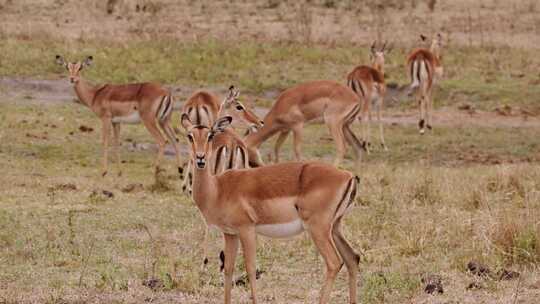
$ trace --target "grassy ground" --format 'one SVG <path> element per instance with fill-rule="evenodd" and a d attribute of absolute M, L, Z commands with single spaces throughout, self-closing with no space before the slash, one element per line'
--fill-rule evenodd
<path fill-rule="evenodd" d="M 142 41 L 104 46 L 98 41 L 64 43 L 59 41 L 39 40 L 26 41 L 8 38 L 0 47 L 3 54 L 0 64 L 0 76 L 16 76 L 54 78 L 65 75 L 65 70 L 54 63 L 54 55 L 63 53 L 69 61 L 81 60 L 88 55 L 93 55 L 95 64 L 84 73 L 91 81 L 120 83 L 142 81 L 156 81 L 168 84 L 208 87 L 234 83 L 245 91 L 256 93 L 271 91 L 280 91 L 300 82 L 319 79 L 332 79 L 343 82 L 348 72 L 356 65 L 368 62 L 368 48 L 353 45 L 329 46 L 309 46 L 298 44 L 244 42 L 240 44 L 232 44 L 209 41 L 196 43 L 184 43 L 173 41 Z M 451 105 L 467 103 L 478 109 L 492 110 L 503 105 L 520 106 L 537 113 L 540 93 L 540 76 L 536 72 L 540 65 L 536 50 L 501 48 L 451 47 L 445 51 L 444 61 L 446 75 L 436 96 L 436 105 Z M 403 85 L 409 83 L 405 65 L 406 54 L 410 50 L 397 46 L 387 57 L 387 82 Z"/>
<path fill-rule="evenodd" d="M 11 302 L 139 302 L 145 299 L 160 303 L 179 301 L 183 303 L 214 303 L 221 297 L 222 291 L 217 255 L 222 245 L 217 232 L 212 235 L 210 265 L 206 271 L 200 271 L 202 224 L 197 210 L 187 198 L 181 195 L 172 159 L 167 159 L 167 171 L 157 184 L 152 177 L 151 164 L 155 152 L 147 150 L 129 152 L 129 144 L 151 140 L 142 127 L 131 126 L 123 129 L 123 177 L 99 178 L 99 131 L 80 132 L 79 125 L 98 126 L 98 121 L 88 110 L 74 104 L 54 104 L 45 106 L 32 100 L 4 100 L 0 105 L 0 160 L 3 171 L 0 182 L 0 239 L 2 272 L 0 276 L 0 300 Z M 437 136 L 419 137 L 412 126 L 389 126 L 387 139 L 392 152 L 386 154 L 376 151 L 367 158 L 362 172 L 361 193 L 355 209 L 346 219 L 345 234 L 362 254 L 361 303 L 438 302 L 491 303 L 511 299 L 515 296 L 523 303 L 533 303 L 540 294 L 539 249 L 540 167 L 535 163 L 483 165 L 483 160 L 459 160 L 471 146 L 489 155 L 522 161 L 536 156 L 538 143 L 533 135 L 537 130 L 522 128 L 486 128 L 452 129 L 444 127 L 435 130 Z M 316 300 L 324 266 L 307 236 L 288 241 L 259 239 L 258 267 L 265 271 L 258 283 L 262 302 L 303 303 Z M 331 159 L 334 144 L 325 137 L 328 132 L 321 126 L 308 127 L 306 137 L 322 139 L 305 144 L 307 157 Z M 425 297 L 420 277 L 432 273 L 442 275 L 446 294 L 434 297 Z M 479 260 L 491 268 L 495 278 L 480 278 L 466 273 L 465 266 L 471 260 Z M 339 303 L 347 301 L 346 275 L 340 274 L 333 297 Z M 512 281 L 498 281 L 496 273 L 503 268 L 519 271 L 522 278 Z M 241 286 L 234 289 L 234 298 L 245 304 L 249 298 L 248 290 Z M 143 286 L 143 281 L 156 278 L 159 285 L 155 291 Z M 471 282 L 478 282 L 479 290 L 465 290 Z M 283 154 L 289 158 L 291 147 L 285 146 Z M 314 283 L 298 285 L 298 278 Z M 112 198 L 102 193 L 103 189 L 112 192 Z M 237 273 L 243 270 L 241 261 Z"/>

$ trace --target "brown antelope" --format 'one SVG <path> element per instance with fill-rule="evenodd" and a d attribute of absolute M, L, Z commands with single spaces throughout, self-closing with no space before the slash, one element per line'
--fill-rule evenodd
<path fill-rule="evenodd" d="M 408 71 L 411 79 L 410 92 L 416 91 L 416 99 L 420 108 L 420 117 L 419 124 L 420 134 L 425 134 L 425 127 L 430 130 L 432 129 L 432 123 L 433 87 L 443 74 L 443 69 L 441 59 L 442 35 L 439 33 L 432 39 L 430 49 L 421 48 L 413 50 L 410 54 L 407 61 Z M 426 36 L 420 35 L 422 41 L 427 41 Z"/>
<path fill-rule="evenodd" d="M 291 88 L 284 91 L 264 118 L 264 126 L 257 131 L 248 135 L 244 140 L 248 148 L 250 163 L 255 166 L 263 163 L 257 149 L 263 142 L 277 133 L 280 133 L 274 147 L 275 161 L 279 162 L 279 149 L 292 129 L 294 137 L 294 148 L 296 160 L 301 160 L 301 152 L 302 130 L 305 123 L 318 118 L 323 118 L 335 142 L 337 149 L 334 165 L 339 165 L 343 159 L 346 147 L 346 142 L 352 146 L 358 166 L 361 156 L 362 145 L 350 128 L 351 123 L 355 120 L 357 115 L 361 108 L 358 96 L 349 88 L 339 83 L 332 81 L 321 80 L 304 83 Z"/>
<path fill-rule="evenodd" d="M 349 273 L 349 289 L 350 303 L 356 303 L 357 277 L 359 257 L 342 235 L 341 230 L 341 222 L 344 215 L 354 204 L 359 180 L 350 172 L 337 169 L 331 165 L 315 162 L 282 163 L 250 169 L 229 170 L 219 175 L 214 175 L 209 165 L 213 150 L 213 141 L 216 135 L 224 130 L 231 122 L 232 118 L 228 116 L 220 118 L 210 128 L 192 124 L 188 115 L 183 113 L 181 121 L 191 145 L 191 158 L 194 163 L 193 199 L 208 224 L 215 226 L 223 232 L 225 247 L 224 261 L 225 277 L 225 303 L 230 304 L 231 298 L 232 278 L 239 244 L 241 244 L 252 295 L 252 303 L 257 303 L 256 286 L 256 234 L 276 238 L 291 238 L 306 229 L 326 263 L 326 277 L 320 295 L 320 303 L 328 304 L 333 283 L 344 262 Z"/>
<path fill-rule="evenodd" d="M 246 124 L 250 130 L 255 132 L 258 128 L 262 127 L 263 123 L 254 112 L 251 111 L 239 101 L 239 92 L 231 86 L 228 94 L 221 104 L 216 96 L 210 93 L 203 91 L 195 92 L 186 102 L 183 107 L 183 113 L 187 114 L 190 119 L 195 124 L 209 127 L 213 125 L 217 118 L 229 115 Z M 220 174 L 226 170 L 235 169 L 249 168 L 247 147 L 240 136 L 230 128 L 227 129 L 215 135 L 213 142 L 212 158 L 210 158 L 210 167 L 213 174 Z M 182 184 L 182 190 L 191 197 L 192 189 L 192 161 L 188 161 Z M 208 261 L 207 257 L 209 228 L 207 224 L 204 231 L 203 245 L 203 267 Z"/>
<path fill-rule="evenodd" d="M 380 49 L 376 49 L 376 42 L 373 42 L 370 49 L 371 53 L 372 66 L 359 65 L 347 76 L 347 84 L 354 92 L 358 94 L 362 101 L 362 126 L 363 146 L 367 153 L 369 153 L 370 139 L 371 105 L 373 102 L 376 107 L 377 119 L 379 126 L 379 133 L 381 144 L 384 150 L 388 150 L 386 146 L 384 138 L 383 125 L 381 118 L 381 114 L 386 88 L 384 77 L 384 72 L 385 52 L 389 53 L 391 49 L 385 50 L 386 46 L 386 41 Z"/>
<path fill-rule="evenodd" d="M 72 62 L 66 62 L 62 56 L 56 55 L 56 62 L 68 69 L 70 82 L 74 84 L 74 88 L 80 102 L 88 107 L 101 119 L 102 125 L 103 159 L 103 166 L 102 177 L 108 173 L 108 147 L 111 128 L 113 132 L 113 142 L 118 166 L 120 171 L 119 138 L 121 122 L 131 124 L 142 122 L 158 144 L 158 154 L 154 164 L 156 175 L 159 171 L 159 165 L 163 156 L 166 140 L 157 125 L 159 125 L 167 138 L 174 146 L 179 173 L 182 173 L 179 143 L 170 124 L 172 110 L 174 102 L 169 92 L 156 83 L 141 83 L 118 85 L 107 84 L 93 85 L 85 81 L 81 76 L 81 70 L 92 63 L 92 56 L 87 57 L 84 61 Z"/>
<path fill-rule="evenodd" d="M 219 99 L 214 95 L 205 91 L 200 91 L 193 94 L 184 104 L 182 112 L 187 114 L 196 125 L 210 126 L 215 122 L 218 117 L 229 115 L 233 117 L 238 121 L 245 123 L 249 129 L 256 130 L 261 127 L 263 123 L 256 114 L 244 106 L 239 100 L 239 91 L 235 90 L 234 86 L 230 86 L 228 94 L 221 104 Z M 235 131 L 229 129 L 225 132 L 220 133 L 215 140 L 215 147 L 214 159 L 212 159 L 212 166 L 215 175 L 221 173 L 225 170 L 235 168 L 247 168 L 247 152 L 245 144 Z M 190 176 L 192 163 L 188 161 L 186 170 L 182 170 L 187 174 L 184 178 L 182 184 L 182 190 L 190 195 L 191 189 L 191 180 Z"/>

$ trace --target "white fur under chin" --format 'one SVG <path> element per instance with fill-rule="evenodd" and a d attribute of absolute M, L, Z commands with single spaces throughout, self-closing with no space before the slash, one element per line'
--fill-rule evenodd
<path fill-rule="evenodd" d="M 115 123 L 135 124 L 137 124 L 141 121 L 139 112 L 135 111 L 128 115 L 124 116 L 117 116 L 112 118 L 112 122 Z"/>
<path fill-rule="evenodd" d="M 257 225 L 255 229 L 257 233 L 267 237 L 278 238 L 287 238 L 292 237 L 301 233 L 304 231 L 303 223 L 300 218 L 290 222 L 285 223 L 273 224 L 269 224 Z"/>

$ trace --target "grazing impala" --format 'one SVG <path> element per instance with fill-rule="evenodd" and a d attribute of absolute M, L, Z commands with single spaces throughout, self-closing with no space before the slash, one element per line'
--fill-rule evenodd
<path fill-rule="evenodd" d="M 372 67 L 363 65 L 357 66 L 347 77 L 347 84 L 354 92 L 358 94 L 362 101 L 362 115 L 363 145 L 365 150 L 369 153 L 370 139 L 371 105 L 371 103 L 375 103 L 377 114 L 377 118 L 379 126 L 379 132 L 381 144 L 384 150 L 387 150 L 384 138 L 383 125 L 381 119 L 381 114 L 386 88 L 384 77 L 384 72 L 385 52 L 388 53 L 391 49 L 385 50 L 386 41 L 380 49 L 376 49 L 376 42 L 372 42 L 371 49 Z"/>
<path fill-rule="evenodd" d="M 113 140 L 117 162 L 120 169 L 119 143 L 120 123 L 127 123 L 132 124 L 142 122 L 156 141 L 158 145 L 158 154 L 154 165 L 156 175 L 159 171 L 159 165 L 163 156 L 166 141 L 157 125 L 159 125 L 166 136 L 173 145 L 176 153 L 176 159 L 179 172 L 182 173 L 179 143 L 170 124 L 172 110 L 174 102 L 169 92 L 157 84 L 149 83 L 142 83 L 119 85 L 104 84 L 95 86 L 88 83 L 80 75 L 81 70 L 91 64 L 92 56 L 87 57 L 83 62 L 66 62 L 62 56 L 56 55 L 56 62 L 68 70 L 70 80 L 81 103 L 87 106 L 101 119 L 102 125 L 103 159 L 103 166 L 102 177 L 108 173 L 108 147 L 111 128 L 113 132 Z"/>
<path fill-rule="evenodd" d="M 213 94 L 203 91 L 196 92 L 185 103 L 182 111 L 187 114 L 196 125 L 210 126 L 215 122 L 218 117 L 229 115 L 246 124 L 249 129 L 256 130 L 262 126 L 263 122 L 251 111 L 242 104 L 238 99 L 239 95 L 239 91 L 235 90 L 234 86 L 230 86 L 228 94 L 221 104 L 218 98 Z M 235 168 L 247 168 L 247 152 L 245 144 L 235 131 L 230 129 L 219 134 L 214 141 L 214 157 L 211 161 L 214 174 L 222 173 L 225 170 Z M 190 195 L 191 189 L 191 183 L 190 176 L 192 163 L 188 161 L 186 170 L 182 170 L 187 173 L 182 183 L 182 190 Z"/>
<path fill-rule="evenodd" d="M 214 149 L 212 147 L 215 136 L 226 128 L 231 122 L 232 118 L 228 116 L 220 118 L 210 128 L 192 124 L 188 115 L 183 113 L 181 121 L 191 145 L 191 158 L 195 165 L 194 172 L 193 199 L 208 224 L 218 227 L 223 233 L 225 244 L 224 266 L 225 270 L 225 303 L 229 304 L 231 300 L 232 277 L 239 244 L 241 244 L 251 289 L 253 303 L 257 303 L 256 288 L 256 234 L 277 238 L 288 238 L 307 230 L 326 263 L 326 278 L 321 291 L 320 303 L 328 304 L 333 283 L 344 262 L 349 273 L 349 289 L 350 303 L 356 303 L 357 276 L 359 257 L 344 238 L 340 227 L 343 216 L 353 205 L 357 193 L 358 181 L 350 172 L 337 169 L 327 164 L 312 162 L 282 163 L 253 169 L 229 170 L 220 175 L 213 175 L 209 163 Z"/>
<path fill-rule="evenodd" d="M 279 162 L 279 149 L 292 129 L 294 137 L 294 148 L 296 160 L 301 160 L 301 144 L 302 130 L 305 123 L 318 118 L 323 118 L 328 127 L 337 147 L 337 151 L 334 165 L 339 165 L 343 159 L 346 147 L 346 142 L 352 146 L 358 165 L 361 157 L 362 145 L 350 128 L 351 123 L 353 122 L 361 108 L 358 96 L 349 88 L 337 82 L 321 80 L 323 81 L 313 81 L 301 84 L 284 91 L 279 97 L 264 119 L 264 126 L 256 132 L 249 134 L 244 140 L 248 148 L 250 163 L 261 166 L 262 162 L 257 149 L 263 142 L 277 133 L 280 133 L 274 148 L 275 160 Z"/>
<path fill-rule="evenodd" d="M 443 69 L 441 59 L 441 54 L 442 38 L 440 33 L 432 39 L 430 49 L 421 48 L 413 50 L 409 56 L 407 61 L 408 71 L 412 82 L 410 87 L 411 93 L 416 89 L 416 99 L 420 108 L 420 117 L 419 124 L 420 134 L 425 134 L 424 126 L 431 130 L 432 124 L 433 86 L 442 77 Z M 420 35 L 422 41 L 428 40 L 424 35 Z"/>

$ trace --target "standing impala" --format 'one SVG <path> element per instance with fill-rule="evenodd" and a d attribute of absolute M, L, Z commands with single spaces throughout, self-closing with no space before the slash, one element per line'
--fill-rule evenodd
<path fill-rule="evenodd" d="M 259 119 L 257 115 L 244 106 L 239 100 L 239 91 L 235 90 L 234 86 L 230 86 L 228 94 L 221 104 L 216 96 L 210 93 L 203 91 L 196 92 L 187 100 L 183 107 L 183 113 L 187 114 L 190 119 L 195 124 L 209 127 L 213 125 L 217 118 L 229 115 L 244 123 L 254 132 L 263 125 L 263 122 Z M 212 148 L 212 155 L 209 159 L 209 165 L 213 174 L 220 174 L 229 169 L 238 169 L 249 168 L 247 147 L 241 137 L 231 128 L 227 128 L 214 136 Z M 190 196 L 192 192 L 192 160 L 187 162 L 187 169 L 183 170 L 185 174 L 182 184 L 182 190 Z M 207 224 L 204 231 L 203 245 L 203 266 L 208 262 L 207 256 L 209 228 Z"/>
<path fill-rule="evenodd" d="M 358 96 L 349 88 L 337 82 L 321 80 L 308 82 L 293 87 L 284 91 L 264 118 L 264 126 L 256 132 L 249 134 L 244 140 L 248 148 L 250 163 L 257 165 L 263 164 L 257 149 L 265 140 L 280 132 L 274 148 L 275 160 L 279 162 L 279 149 L 292 129 L 294 137 L 294 148 L 296 160 L 301 160 L 301 144 L 302 130 L 305 123 L 318 118 L 323 118 L 328 127 L 337 147 L 337 151 L 334 165 L 339 165 L 343 159 L 346 147 L 346 142 L 352 146 L 358 166 L 361 156 L 362 145 L 350 128 L 351 123 L 353 122 L 361 108 Z"/>
<path fill-rule="evenodd" d="M 359 257 L 342 235 L 340 226 L 343 215 L 352 207 L 357 193 L 358 181 L 350 172 L 337 169 L 327 164 L 312 162 L 282 163 L 253 169 L 229 170 L 220 175 L 214 175 L 208 165 L 213 151 L 213 139 L 229 125 L 232 119 L 230 116 L 219 118 L 212 127 L 193 125 L 188 115 L 183 113 L 181 121 L 191 145 L 191 158 L 195 165 L 193 191 L 193 199 L 208 224 L 214 225 L 223 232 L 225 244 L 224 266 L 225 272 L 225 303 L 229 304 L 231 300 L 232 277 L 239 244 L 241 244 L 251 289 L 253 304 L 257 303 L 256 288 L 256 234 L 277 238 L 288 238 L 307 230 L 326 263 L 326 277 L 321 291 L 320 304 L 328 304 L 333 283 L 344 262 L 349 273 L 349 291 L 350 303 L 356 303 L 356 285 Z"/>
<path fill-rule="evenodd" d="M 432 128 L 432 123 L 433 87 L 436 82 L 442 77 L 443 71 L 441 60 L 441 54 L 442 38 L 439 32 L 433 40 L 432 38 L 430 49 L 421 48 L 413 50 L 409 56 L 407 61 L 408 71 L 412 82 L 410 87 L 411 93 L 416 89 L 416 99 L 420 108 L 420 117 L 419 124 L 420 134 L 424 134 L 426 126 L 430 131 Z M 424 35 L 420 35 L 422 41 L 428 40 Z"/>
<path fill-rule="evenodd" d="M 56 62 L 68 70 L 70 80 L 81 103 L 87 106 L 101 119 L 102 125 L 103 159 L 103 166 L 102 177 L 108 173 L 108 147 L 111 128 L 113 132 L 113 140 L 117 163 L 120 171 L 119 138 L 121 122 L 131 124 L 142 122 L 158 144 L 158 154 L 154 165 L 156 175 L 159 171 L 159 165 L 163 156 L 166 141 L 157 125 L 159 125 L 166 136 L 173 145 L 176 153 L 176 159 L 179 172 L 182 173 L 179 144 L 170 125 L 171 115 L 174 102 L 169 92 L 157 84 L 149 83 L 142 83 L 119 85 L 104 84 L 100 85 L 92 85 L 84 80 L 80 75 L 81 70 L 91 64 L 92 56 L 87 57 L 83 62 L 66 62 L 62 56 L 56 55 Z"/>
<path fill-rule="evenodd" d="M 357 93 L 362 101 L 362 125 L 363 147 L 369 154 L 370 138 L 371 104 L 375 102 L 381 145 L 385 151 L 387 149 L 384 138 L 383 127 L 381 115 L 386 88 L 384 77 L 384 71 L 385 53 L 386 41 L 380 49 L 376 49 L 376 42 L 372 43 L 371 50 L 372 66 L 359 65 L 347 76 L 347 85 L 356 93 Z M 387 54 L 392 49 L 387 49 Z"/>

